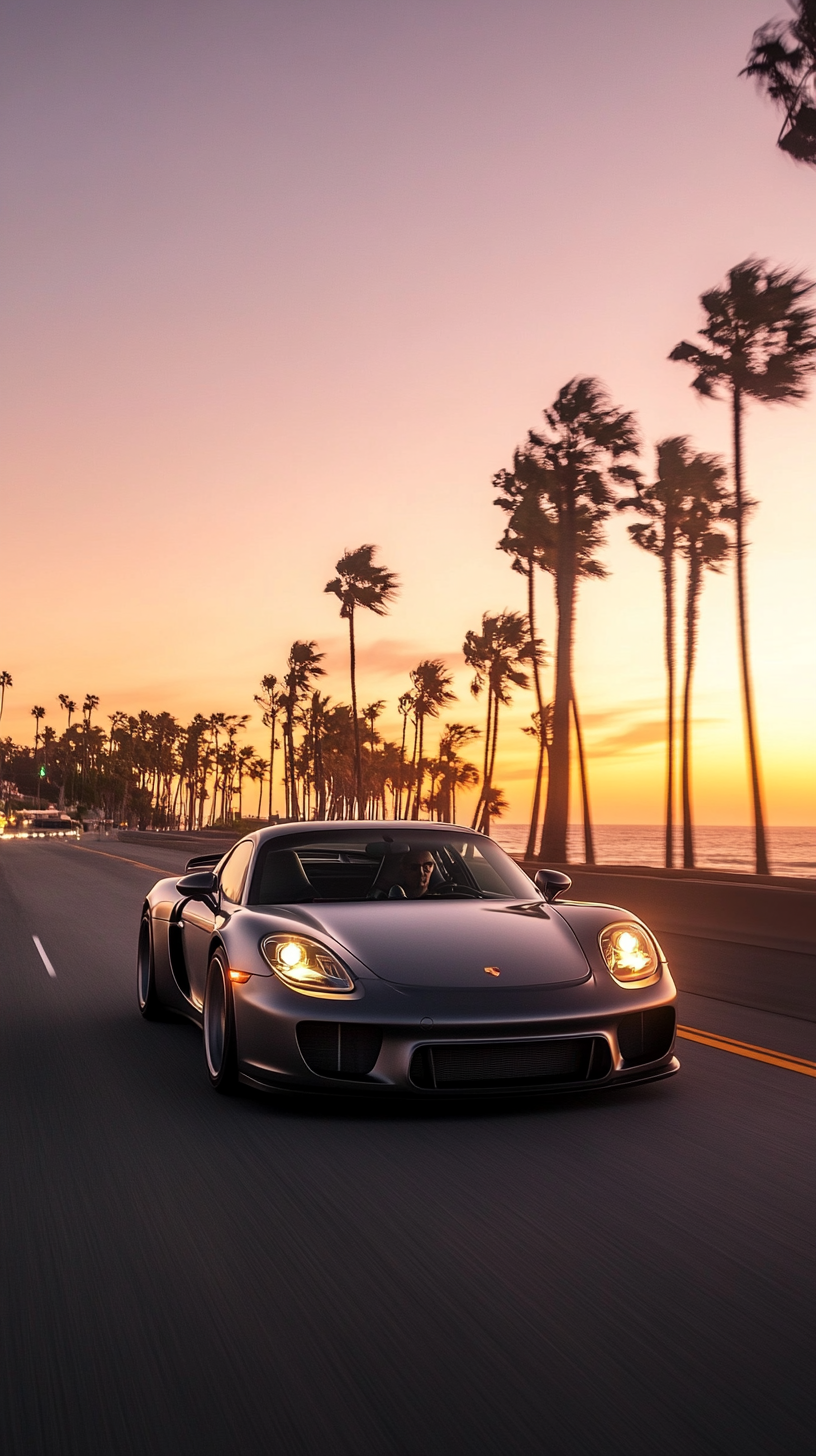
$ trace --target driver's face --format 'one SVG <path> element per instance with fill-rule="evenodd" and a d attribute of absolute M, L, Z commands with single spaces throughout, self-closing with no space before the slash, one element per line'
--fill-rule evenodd
<path fill-rule="evenodd" d="M 427 892 L 434 866 L 434 861 L 429 851 L 416 851 L 406 857 L 403 863 L 401 874 L 401 880 L 407 896 L 411 898 L 422 896 Z"/>

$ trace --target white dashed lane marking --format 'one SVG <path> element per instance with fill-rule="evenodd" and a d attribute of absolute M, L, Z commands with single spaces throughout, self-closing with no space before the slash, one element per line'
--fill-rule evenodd
<path fill-rule="evenodd" d="M 56 972 L 38 936 L 33 935 L 32 940 L 50 978 L 56 979 Z"/>

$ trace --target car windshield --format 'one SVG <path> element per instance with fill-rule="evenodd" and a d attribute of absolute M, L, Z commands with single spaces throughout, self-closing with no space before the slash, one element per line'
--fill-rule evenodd
<path fill-rule="evenodd" d="M 460 831 L 430 833 L 417 829 L 382 829 L 366 828 L 292 833 L 273 838 L 262 845 L 253 872 L 247 903 L 257 905 L 321 902 L 398 902 L 413 898 L 438 902 L 457 899 L 536 899 L 539 895 L 525 874 L 497 844 L 481 835 Z"/>

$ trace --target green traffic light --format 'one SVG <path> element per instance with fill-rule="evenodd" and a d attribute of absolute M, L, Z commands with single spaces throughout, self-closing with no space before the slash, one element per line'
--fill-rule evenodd
<path fill-rule="evenodd" d="M 39 778 L 46 778 L 46 769 L 44 765 L 42 765 L 39 770 Z"/>

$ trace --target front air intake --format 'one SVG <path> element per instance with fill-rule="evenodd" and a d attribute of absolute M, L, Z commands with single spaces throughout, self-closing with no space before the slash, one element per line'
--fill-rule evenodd
<path fill-rule="evenodd" d="M 607 1076 L 612 1067 L 609 1047 L 605 1037 L 581 1038 L 428 1045 L 416 1049 L 411 1062 L 411 1079 L 416 1086 L 429 1090 L 551 1086 L 558 1084 L 595 1081 Z"/>
<path fill-rule="evenodd" d="M 659 1007 L 640 1012 L 629 1013 L 618 1024 L 617 1034 L 621 1055 L 628 1064 L 638 1064 L 659 1060 L 670 1052 L 674 1042 L 676 1017 L 674 1007 Z"/>
<path fill-rule="evenodd" d="M 310 1070 L 322 1076 L 349 1078 L 359 1078 L 370 1074 L 377 1060 L 382 1043 L 382 1029 L 377 1026 L 335 1022 L 302 1022 L 297 1025 L 296 1032 L 300 1052 Z"/>

